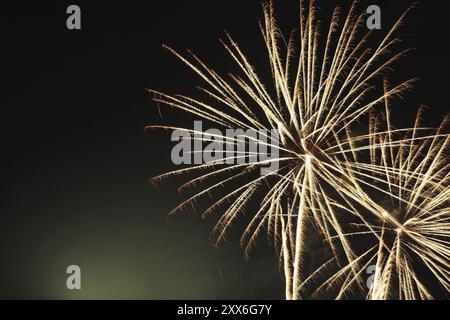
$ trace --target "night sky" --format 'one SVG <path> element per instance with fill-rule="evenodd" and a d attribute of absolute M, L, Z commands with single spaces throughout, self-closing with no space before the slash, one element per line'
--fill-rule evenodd
<path fill-rule="evenodd" d="M 174 189 L 184 180 L 172 180 L 155 188 L 147 179 L 170 169 L 170 137 L 167 133 L 143 130 L 145 125 L 167 123 L 192 126 L 193 118 L 154 103 L 145 89 L 151 88 L 173 93 L 195 93 L 194 87 L 202 81 L 160 46 L 164 43 L 181 50 L 190 48 L 222 72 L 227 72 L 232 65 L 217 39 L 229 31 L 257 65 L 264 65 L 266 57 L 258 25 L 262 15 L 261 0 L 194 1 L 163 1 L 82 2 L 50 1 L 28 4 L 2 5 L 1 49 L 3 54 L 1 73 L 5 81 L 1 97 L 1 135 L 2 149 L 0 219 L 0 298 L 74 299 L 87 298 L 161 299 L 168 298 L 216 299 L 225 298 L 284 299 L 283 281 L 270 247 L 262 240 L 248 260 L 244 259 L 235 234 L 217 250 L 209 241 L 209 234 L 217 215 L 203 221 L 192 209 L 168 219 L 167 213 L 183 199 Z M 419 1 L 401 30 L 406 46 L 417 48 L 395 68 L 393 79 L 405 80 L 417 76 L 420 80 L 416 88 L 394 112 L 398 124 L 410 125 L 420 103 L 430 106 L 425 122 L 436 125 L 449 110 L 448 79 L 450 68 L 448 49 L 450 10 L 446 1 Z M 383 32 L 413 2 L 405 0 L 361 2 L 381 5 Z M 283 31 L 296 27 L 298 2 L 277 0 L 275 9 Z M 82 13 L 82 30 L 72 32 L 66 28 L 66 7 L 71 4 L 80 5 Z M 66 287 L 66 267 L 72 264 L 80 265 L 82 272 L 82 291 L 69 291 Z M 337 1 L 321 0 L 317 2 L 324 11 L 330 10 Z M 236 225 L 237 235 L 243 227 Z M 349 1 L 338 1 L 348 7 Z"/>

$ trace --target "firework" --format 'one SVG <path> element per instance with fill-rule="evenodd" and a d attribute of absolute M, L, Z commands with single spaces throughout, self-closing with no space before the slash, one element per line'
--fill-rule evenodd
<path fill-rule="evenodd" d="M 293 31 L 285 42 L 275 20 L 272 3 L 263 4 L 264 20 L 260 25 L 270 67 L 271 80 L 265 84 L 246 55 L 230 34 L 226 33 L 226 39 L 220 41 L 229 56 L 241 71 L 237 74 L 221 75 L 196 55 L 188 51 L 189 58 L 168 47 L 164 46 L 198 75 L 207 86 L 200 88 L 201 98 L 174 95 L 152 90 L 156 102 L 187 112 L 223 127 L 249 129 L 257 131 L 277 129 L 280 139 L 280 144 L 256 140 L 280 151 L 280 156 L 272 160 L 280 163 L 279 171 L 259 177 L 254 171 L 267 162 L 227 165 L 218 160 L 172 171 L 155 177 L 154 181 L 181 174 L 198 174 L 179 188 L 181 192 L 193 186 L 204 187 L 175 208 L 173 214 L 207 196 L 221 192 L 212 205 L 203 212 L 204 216 L 221 209 L 223 212 L 211 235 L 216 244 L 224 238 L 231 225 L 251 204 L 258 201 L 260 207 L 251 213 L 252 218 L 243 233 L 241 240 L 246 256 L 261 232 L 265 229 L 274 243 L 286 281 L 286 299 L 306 299 L 311 292 L 311 287 L 329 266 L 339 267 L 339 271 L 323 283 L 316 292 L 321 291 L 345 276 L 339 287 L 342 293 L 354 283 L 361 285 L 362 260 L 366 257 L 356 252 L 351 242 L 352 236 L 345 227 L 351 221 L 364 227 L 382 243 L 373 248 L 384 247 L 383 228 L 377 230 L 365 214 L 379 209 L 364 188 L 380 189 L 376 183 L 388 179 L 389 194 L 395 197 L 391 179 L 394 172 L 401 170 L 402 184 L 427 178 L 423 193 L 427 198 L 431 188 L 442 189 L 444 185 L 427 184 L 438 177 L 430 177 L 425 165 L 408 180 L 404 176 L 416 163 L 410 158 L 408 167 L 403 162 L 399 170 L 393 158 L 394 148 L 399 142 L 374 130 L 361 138 L 352 133 L 360 120 L 387 101 L 409 90 L 416 79 L 410 79 L 384 90 L 379 90 L 378 82 L 409 49 L 396 51 L 397 38 L 396 33 L 410 9 L 405 12 L 376 46 L 368 46 L 373 33 L 365 28 L 365 14 L 358 14 L 358 5 L 354 3 L 345 15 L 340 7 L 336 7 L 326 23 L 320 22 L 314 1 L 307 6 L 301 1 L 299 31 Z M 321 266 L 308 271 L 306 267 L 305 256 L 315 239 L 326 242 L 331 256 Z M 390 152 L 392 162 L 379 164 L 359 162 L 357 153 L 369 151 L 373 160 L 381 153 L 387 162 L 386 151 Z M 193 138 L 205 142 L 210 141 L 195 130 L 164 125 L 155 125 L 148 128 L 179 129 L 193 134 Z M 243 140 L 220 136 L 226 143 L 235 146 Z M 445 245 L 436 239 L 435 244 L 440 254 Z M 382 175 L 382 169 L 389 173 L 373 180 L 374 174 Z M 430 230 L 431 217 L 422 228 Z M 232 157 L 250 157 L 249 152 Z M 439 196 L 445 200 L 448 190 Z M 436 219 L 443 219 L 442 214 L 436 214 Z M 410 141 L 421 140 L 412 135 Z M 399 228 L 405 225 L 396 220 Z M 419 195 L 415 202 L 424 200 Z M 431 201 L 438 206 L 439 199 Z M 255 139 L 244 135 L 242 139 Z M 387 261 L 381 257 L 380 264 Z"/>
<path fill-rule="evenodd" d="M 448 131 L 448 118 L 444 120 L 437 130 L 420 126 L 423 107 L 419 111 L 414 126 L 410 129 L 394 129 L 390 119 L 390 111 L 386 103 L 385 121 L 375 117 L 370 120 L 370 133 L 357 139 L 369 141 L 360 148 L 342 146 L 346 151 L 365 150 L 369 155 L 370 162 L 354 158 L 349 162 L 365 180 L 354 177 L 354 184 L 366 192 L 366 196 L 362 200 L 368 203 L 365 207 L 366 224 L 356 224 L 347 235 L 355 238 L 363 236 L 368 239 L 367 246 L 354 261 L 329 278 L 320 288 L 324 289 L 333 284 L 340 288 L 338 298 L 350 290 L 360 275 L 354 276 L 350 270 L 356 266 L 362 271 L 373 265 L 375 271 L 367 298 L 376 300 L 385 299 L 430 299 L 434 297 L 433 292 L 448 294 L 450 287 L 450 189 L 449 184 L 450 180 L 448 154 L 450 138 Z"/>

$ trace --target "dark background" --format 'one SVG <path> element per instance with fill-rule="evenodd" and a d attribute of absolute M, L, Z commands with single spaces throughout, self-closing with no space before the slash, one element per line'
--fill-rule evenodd
<path fill-rule="evenodd" d="M 30 3 L 1 4 L 1 51 L 7 56 L 2 59 L 1 131 L 0 274 L 0 298 L 118 298 L 139 299 L 162 298 L 229 298 L 284 299 L 283 281 L 270 248 L 262 242 L 247 262 L 234 238 L 217 250 L 209 243 L 208 235 L 216 217 L 202 221 L 194 212 L 183 213 L 168 220 L 167 212 L 183 199 L 173 191 L 177 181 L 168 182 L 155 189 L 146 180 L 170 169 L 170 142 L 167 134 L 143 131 L 144 125 L 172 120 L 193 125 L 187 116 L 161 107 L 162 120 L 145 87 L 189 94 L 200 80 L 160 47 L 163 42 L 177 49 L 190 48 L 225 73 L 230 63 L 217 40 L 227 28 L 255 63 L 264 63 L 266 57 L 257 23 L 262 16 L 260 1 L 166 1 L 79 2 L 45 1 Z M 426 121 L 436 124 L 449 109 L 448 90 L 449 65 L 447 44 L 449 32 L 450 12 L 446 1 L 419 1 L 401 31 L 407 45 L 417 48 L 395 69 L 394 78 L 405 80 L 418 75 L 420 81 L 415 91 L 404 100 L 397 114 L 400 124 L 408 124 L 420 102 L 430 106 Z M 412 1 L 361 1 L 382 6 L 383 33 Z M 277 15 L 285 32 L 297 26 L 297 1 L 276 1 Z M 73 263 L 82 268 L 82 291 L 66 290 L 66 267 Z M 71 4 L 80 5 L 82 13 L 82 31 L 66 30 L 66 7 Z M 331 9 L 335 1 L 317 1 L 325 11 Z M 337 1 L 347 7 L 350 1 Z"/>

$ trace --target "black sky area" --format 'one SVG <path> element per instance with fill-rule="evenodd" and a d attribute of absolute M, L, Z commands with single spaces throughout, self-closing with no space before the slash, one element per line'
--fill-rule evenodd
<path fill-rule="evenodd" d="M 266 57 L 258 24 L 262 17 L 261 0 L 193 1 L 73 1 L 15 2 L 1 7 L 1 51 L 5 55 L 2 61 L 1 129 L 0 276 L 0 298 L 39 299 L 117 298 L 134 299 L 190 298 L 235 299 L 284 299 L 283 281 L 270 248 L 263 240 L 247 262 L 234 238 L 217 250 L 208 240 L 209 232 L 217 216 L 203 221 L 192 211 L 167 219 L 167 213 L 183 199 L 173 190 L 178 184 L 176 179 L 156 189 L 147 182 L 149 178 L 170 169 L 170 143 L 168 134 L 143 130 L 144 125 L 167 122 L 191 126 L 193 118 L 160 105 L 160 112 L 145 89 L 151 88 L 173 93 L 195 94 L 194 86 L 202 82 L 172 55 L 162 49 L 163 43 L 180 50 L 191 49 L 223 73 L 233 67 L 217 39 L 229 31 L 257 66 L 265 66 Z M 393 79 L 399 81 L 418 76 L 420 80 L 415 90 L 404 99 L 395 114 L 398 125 L 410 125 L 419 103 L 429 106 L 425 122 L 436 125 L 449 110 L 448 81 L 450 69 L 448 45 L 450 8 L 447 1 L 421 0 L 399 33 L 406 39 L 404 45 L 416 48 L 395 68 Z M 379 4 L 382 10 L 382 34 L 413 1 L 361 1 L 368 4 Z M 275 4 L 276 14 L 284 33 L 296 27 L 298 2 L 277 0 Z M 82 291 L 66 290 L 66 267 L 73 263 L 82 268 Z M 71 4 L 80 5 L 82 13 L 82 30 L 71 31 L 66 28 L 66 7 Z M 319 0 L 318 4 L 326 13 L 338 2 L 348 8 L 350 1 Z"/>

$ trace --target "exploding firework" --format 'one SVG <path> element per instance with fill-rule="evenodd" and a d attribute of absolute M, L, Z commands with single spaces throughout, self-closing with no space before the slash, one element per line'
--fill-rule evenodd
<path fill-rule="evenodd" d="M 421 278 L 421 274 L 431 275 L 426 280 L 430 282 L 429 278 L 434 276 L 434 286 L 438 285 L 447 294 L 450 290 L 450 180 L 448 154 L 450 135 L 443 132 L 447 124 L 446 119 L 436 133 L 430 136 L 423 136 L 416 126 L 410 135 L 393 143 L 392 135 L 380 135 L 378 143 L 382 146 L 378 158 L 379 162 L 371 165 L 377 167 L 371 172 L 374 176 L 381 175 L 388 198 L 384 203 L 383 222 L 376 227 L 379 234 L 374 284 L 369 294 L 370 299 L 428 299 L 433 298 L 432 292 Z M 424 141 L 420 143 L 413 143 L 419 139 Z"/>
<path fill-rule="evenodd" d="M 254 172 L 268 161 L 225 165 L 223 159 L 178 169 L 155 177 L 154 181 L 181 174 L 198 174 L 179 188 L 181 192 L 195 185 L 196 193 L 176 207 L 171 213 L 179 211 L 201 199 L 218 192 L 223 193 L 203 212 L 204 216 L 219 210 L 223 212 L 211 235 L 216 243 L 222 240 L 233 222 L 255 202 L 259 203 L 240 240 L 247 255 L 261 232 L 265 229 L 274 243 L 286 281 L 286 299 L 298 299 L 307 298 L 330 287 L 340 287 L 340 297 L 354 284 L 361 286 L 362 261 L 369 253 L 360 255 L 352 243 L 354 233 L 348 230 L 347 225 L 357 225 L 368 230 L 364 233 L 379 239 L 379 264 L 384 273 L 392 271 L 392 261 L 397 261 L 402 267 L 401 280 L 412 276 L 411 265 L 405 257 L 400 263 L 390 255 L 384 259 L 384 248 L 394 252 L 383 239 L 394 220 L 398 229 L 402 230 L 413 223 L 393 217 L 394 213 L 389 213 L 386 219 L 366 189 L 380 190 L 379 183 L 387 181 L 389 195 L 396 199 L 393 174 L 400 172 L 399 190 L 404 190 L 405 179 L 423 187 L 411 206 L 430 197 L 431 189 L 441 192 L 439 198 L 424 206 L 440 208 L 439 200 L 448 200 L 448 184 L 435 182 L 449 168 L 439 169 L 439 176 L 432 176 L 427 170 L 428 162 L 424 161 L 420 169 L 415 169 L 416 161 L 402 159 L 400 167 L 394 158 L 394 150 L 400 142 L 373 129 L 366 136 L 357 136 L 353 132 L 361 120 L 384 103 L 410 89 L 416 79 L 408 80 L 384 90 L 379 90 L 378 82 L 389 73 L 392 67 L 409 49 L 396 51 L 397 38 L 396 33 L 410 9 L 405 12 L 376 46 L 369 46 L 373 33 L 365 27 L 365 13 L 359 15 L 357 2 L 353 3 L 346 15 L 340 7 L 336 7 L 326 24 L 319 20 L 315 4 L 312 0 L 307 8 L 301 0 L 299 30 L 291 33 L 286 42 L 275 21 L 272 3 L 263 4 L 264 20 L 260 26 L 270 66 L 270 82 L 264 82 L 240 47 L 227 32 L 225 40 L 220 40 L 225 50 L 240 70 L 238 74 L 221 75 L 189 50 L 189 59 L 171 48 L 164 46 L 198 75 L 206 84 L 207 88 L 199 88 L 203 98 L 174 95 L 152 90 L 156 102 L 187 112 L 224 127 L 258 131 L 276 129 L 280 137 L 280 142 L 255 140 L 278 150 L 280 156 L 271 160 L 279 163 L 279 170 L 262 176 Z M 329 257 L 319 266 L 308 269 L 306 255 L 317 238 L 328 245 Z M 435 257 L 441 259 L 445 245 L 440 239 L 417 238 L 418 243 L 410 245 L 416 250 L 433 243 Z M 448 231 L 431 230 L 433 221 L 445 219 L 446 209 L 424 221 L 422 227 L 425 233 L 433 231 L 444 237 Z M 148 128 L 177 129 L 192 133 L 192 139 L 207 143 L 212 139 L 192 129 L 163 125 L 155 125 Z M 234 147 L 256 138 L 244 134 L 238 139 L 220 136 L 228 144 Z M 430 262 L 430 257 L 423 253 L 424 263 L 438 273 L 440 280 L 447 280 L 448 273 Z M 314 291 L 310 288 L 331 268 L 340 269 Z M 369 151 L 373 161 L 382 153 L 382 163 L 359 161 L 358 154 Z M 371 220 L 374 214 L 387 223 L 378 229 Z M 231 157 L 235 159 L 253 156 L 249 151 Z M 424 149 L 411 142 L 411 148 L 417 153 Z M 413 133 L 409 141 L 424 142 Z M 409 170 L 413 171 L 409 180 L 405 176 Z M 389 129 L 392 134 L 402 132 Z M 432 154 L 437 152 L 433 143 Z M 398 239 L 394 247 L 401 246 Z M 388 163 L 387 150 L 391 157 Z"/>
<path fill-rule="evenodd" d="M 420 126 L 423 107 L 419 111 L 414 126 L 410 129 L 394 129 L 390 121 L 390 110 L 386 104 L 385 120 L 381 121 L 377 117 L 372 118 L 369 127 L 370 134 L 359 137 L 360 140 L 368 139 L 369 143 L 362 143 L 364 150 L 370 155 L 365 159 L 371 159 L 367 164 L 361 159 L 352 158 L 352 162 L 362 176 L 369 178 L 370 182 L 359 183 L 359 179 L 354 179 L 354 184 L 365 190 L 367 196 L 360 199 L 366 202 L 365 209 L 367 210 L 365 224 L 357 224 L 347 235 L 355 238 L 363 237 L 367 240 L 365 249 L 350 263 L 323 283 L 322 289 L 335 285 L 340 288 L 338 297 L 344 295 L 361 274 L 353 275 L 351 271 L 356 265 L 358 270 L 366 270 L 372 265 L 374 272 L 367 298 L 376 300 L 385 299 L 432 299 L 437 292 L 440 296 L 448 294 L 450 287 L 449 269 L 450 261 L 450 180 L 448 156 L 450 137 L 448 133 L 448 118 L 444 120 L 437 130 Z M 341 147 L 351 153 L 357 149 L 347 145 Z"/>

